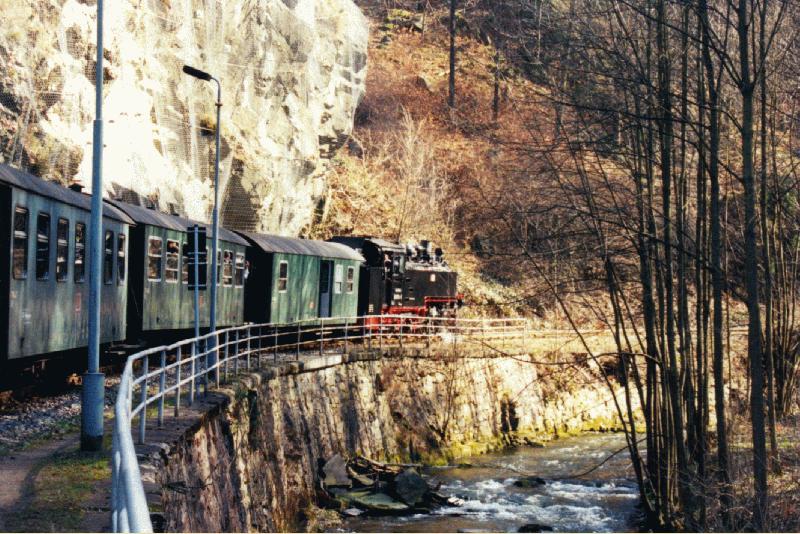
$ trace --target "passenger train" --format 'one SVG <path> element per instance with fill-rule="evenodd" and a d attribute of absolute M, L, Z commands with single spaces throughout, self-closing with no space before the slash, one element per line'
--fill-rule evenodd
<path fill-rule="evenodd" d="M 397 314 L 417 316 L 454 315 L 463 301 L 456 288 L 457 274 L 446 263 L 439 248 L 432 252 L 430 245 L 406 246 L 371 237 L 337 237 L 329 241 L 309 240 L 219 229 L 216 324 L 218 328 L 249 323 L 284 324 L 322 319 Z M 0 163 L 0 248 L 0 362 L 7 380 L 14 374 L 7 371 L 33 367 L 48 361 L 68 361 L 78 368 L 86 360 L 80 356 L 88 340 L 88 276 L 91 258 L 88 252 L 88 228 L 91 198 L 77 189 L 67 188 Z M 101 341 L 106 351 L 121 353 L 146 345 L 189 337 L 194 327 L 194 293 L 189 290 L 188 229 L 196 223 L 211 232 L 208 225 L 114 199 L 106 199 L 103 208 L 103 227 Z M 208 298 L 201 291 L 200 306 L 201 327 L 209 327 Z M 208 268 L 208 285 L 212 274 Z"/>

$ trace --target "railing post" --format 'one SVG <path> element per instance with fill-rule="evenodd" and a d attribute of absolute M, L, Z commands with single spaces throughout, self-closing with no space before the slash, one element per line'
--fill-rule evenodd
<path fill-rule="evenodd" d="M 483 357 L 485 358 L 486 356 L 486 343 L 487 345 L 485 330 L 485 320 L 481 320 L 481 352 Z"/>
<path fill-rule="evenodd" d="M 239 372 L 240 347 L 240 330 L 236 329 L 234 333 L 235 340 L 234 351 L 233 358 L 234 356 L 234 376 L 238 376 Z"/>
<path fill-rule="evenodd" d="M 194 404 L 196 388 L 196 379 L 197 381 L 196 372 L 197 346 L 198 340 L 193 341 L 191 346 L 190 373 L 191 379 L 190 383 L 189 398 L 189 406 L 192 406 Z"/>
<path fill-rule="evenodd" d="M 161 355 L 161 370 L 159 384 L 159 395 L 160 393 L 158 411 L 158 428 L 163 428 L 165 397 L 164 393 L 166 384 L 166 372 L 165 368 L 166 364 L 166 350 L 162 350 Z"/>
<path fill-rule="evenodd" d="M 177 363 L 176 368 L 176 389 L 175 398 L 174 417 L 179 417 L 179 412 L 181 396 L 181 383 L 182 351 L 182 347 L 178 345 L 177 349 L 176 358 Z M 192 378 L 192 383 L 194 382 L 194 378 Z"/>
<path fill-rule="evenodd" d="M 149 371 L 149 355 L 145 355 L 143 361 L 143 380 L 140 386 L 141 388 L 141 400 L 142 408 L 139 417 L 139 434 L 138 438 L 140 444 L 145 443 L 146 414 L 147 410 L 147 406 L 148 380 L 147 376 Z"/>
<path fill-rule="evenodd" d="M 529 323 L 527 318 L 523 324 L 523 334 L 522 347 L 523 349 L 527 347 L 529 334 Z"/>
<path fill-rule="evenodd" d="M 403 342 L 404 328 L 405 324 L 403 319 L 400 319 L 399 337 L 399 345 L 401 354 L 402 356 L 403 350 Z"/>
<path fill-rule="evenodd" d="M 213 336 L 214 350 L 217 355 L 214 362 L 216 366 L 214 370 L 214 374 L 216 381 L 216 386 L 219 390 L 221 383 L 220 363 L 219 354 L 219 343 L 220 337 L 218 331 L 214 331 Z M 227 343 L 226 345 L 226 351 L 227 349 Z M 208 343 L 208 341 L 205 342 Z"/>
<path fill-rule="evenodd" d="M 112 436 L 112 459 L 111 463 L 112 471 L 111 505 L 112 511 L 112 532 L 120 532 L 118 518 L 120 506 L 120 485 L 121 479 L 120 475 L 121 457 L 118 434 L 116 428 Z M 125 427 L 129 426 L 126 423 Z"/>
<path fill-rule="evenodd" d="M 273 325 L 273 362 L 277 364 L 277 358 L 278 336 L 278 328 L 276 324 L 274 327 Z"/>
<path fill-rule="evenodd" d="M 349 327 L 348 324 L 348 320 L 349 319 L 345 318 L 344 333 L 344 338 L 343 355 L 347 355 L 348 345 L 348 331 Z"/>
<path fill-rule="evenodd" d="M 433 333 L 433 321 L 432 317 L 428 317 L 426 323 L 427 321 L 426 341 L 426 345 L 428 358 L 432 357 L 431 356 L 431 340 Z"/>
<path fill-rule="evenodd" d="M 247 333 L 246 356 L 246 367 L 249 372 L 251 368 L 251 361 L 250 354 L 252 345 L 251 340 L 252 331 L 250 325 L 247 328 Z"/>
<path fill-rule="evenodd" d="M 223 382 L 228 383 L 229 357 L 230 352 L 229 351 L 230 333 L 227 329 L 225 332 L 224 361 L 224 368 L 223 366 L 224 371 Z"/>
<path fill-rule="evenodd" d="M 296 351 L 296 360 L 299 361 L 300 354 L 300 350 L 301 328 L 300 323 L 298 320 L 297 326 L 297 330 Z"/>
<path fill-rule="evenodd" d="M 455 321 L 453 332 L 453 357 L 455 358 L 457 355 L 457 346 L 458 334 L 460 326 L 459 325 L 457 320 Z"/>
<path fill-rule="evenodd" d="M 263 325 L 259 325 L 259 329 L 258 358 L 257 365 L 260 370 L 262 363 L 263 341 Z"/>
<path fill-rule="evenodd" d="M 323 348 L 325 333 L 324 323 L 324 319 L 320 318 L 320 334 L 319 353 L 320 358 L 323 354 Z"/>
<path fill-rule="evenodd" d="M 383 321 L 382 316 L 378 315 L 379 320 L 378 327 L 378 335 L 379 351 L 382 357 L 383 353 L 384 336 L 383 333 Z"/>

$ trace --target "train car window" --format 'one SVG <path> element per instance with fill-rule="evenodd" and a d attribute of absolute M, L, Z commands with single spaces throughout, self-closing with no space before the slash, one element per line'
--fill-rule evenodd
<path fill-rule="evenodd" d="M 113 283 L 114 255 L 114 233 L 111 231 L 106 231 L 104 241 L 103 277 L 104 283 L 107 285 Z"/>
<path fill-rule="evenodd" d="M 245 275 L 245 258 L 244 254 L 237 253 L 235 257 L 235 270 L 234 285 L 237 287 L 241 287 L 244 285 Z"/>
<path fill-rule="evenodd" d="M 278 290 L 280 292 L 286 292 L 288 287 L 288 262 L 282 260 L 279 264 Z"/>
<path fill-rule="evenodd" d="M 117 269 L 118 273 L 117 276 L 118 284 L 122 284 L 125 280 L 126 274 L 126 252 L 127 254 L 126 237 L 124 234 L 118 234 L 117 261 Z"/>
<path fill-rule="evenodd" d="M 178 279 L 180 250 L 180 242 L 173 240 L 167 240 L 165 280 L 170 283 L 177 283 Z"/>
<path fill-rule="evenodd" d="M 86 232 L 84 223 L 76 223 L 75 229 L 74 272 L 74 279 L 75 283 L 83 283 L 85 280 L 85 246 Z"/>
<path fill-rule="evenodd" d="M 14 217 L 13 254 L 13 278 L 20 280 L 27 278 L 28 262 L 28 235 L 29 213 L 27 209 L 20 207 L 16 207 Z"/>
<path fill-rule="evenodd" d="M 40 212 L 37 218 L 37 234 L 36 257 L 36 274 L 37 280 L 48 280 L 49 276 L 50 262 L 50 215 Z"/>
<path fill-rule="evenodd" d="M 148 280 L 153 281 L 161 281 L 162 261 L 162 253 L 163 243 L 161 238 L 151 236 L 148 241 Z"/>
<path fill-rule="evenodd" d="M 354 267 L 348 265 L 347 270 L 347 293 L 354 293 Z"/>
<path fill-rule="evenodd" d="M 69 220 L 60 217 L 57 222 L 56 265 L 56 278 L 57 282 L 63 282 L 67 280 L 68 276 L 69 228 Z"/>
<path fill-rule="evenodd" d="M 320 293 L 325 294 L 330 293 L 330 262 L 324 261 L 320 265 Z"/>
<path fill-rule="evenodd" d="M 220 285 L 222 276 L 222 251 L 218 250 L 217 255 L 217 278 L 216 282 L 218 286 Z"/>
<path fill-rule="evenodd" d="M 229 250 L 224 250 L 223 273 L 223 286 L 231 286 L 233 283 L 234 275 L 233 262 L 233 253 Z"/>
<path fill-rule="evenodd" d="M 189 280 L 189 255 L 188 244 L 184 243 L 182 246 L 182 284 L 188 284 Z"/>
<path fill-rule="evenodd" d="M 343 266 L 337 263 L 334 270 L 334 294 L 341 294 L 343 286 Z"/>

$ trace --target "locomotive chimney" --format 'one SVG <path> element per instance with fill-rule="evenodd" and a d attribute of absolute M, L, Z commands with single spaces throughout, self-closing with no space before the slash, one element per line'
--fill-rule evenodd
<path fill-rule="evenodd" d="M 75 180 L 69 184 L 68 188 L 73 191 L 79 193 L 83 191 L 84 187 L 79 181 Z"/>
<path fill-rule="evenodd" d="M 421 240 L 420 244 L 423 250 L 423 260 L 428 261 L 430 261 L 431 257 L 431 244 L 429 240 Z"/>

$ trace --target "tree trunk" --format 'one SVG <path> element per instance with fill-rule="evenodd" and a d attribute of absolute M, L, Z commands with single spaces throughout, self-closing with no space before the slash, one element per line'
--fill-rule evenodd
<path fill-rule="evenodd" d="M 758 274 L 757 219 L 753 153 L 754 137 L 753 119 L 754 85 L 751 79 L 751 64 L 749 54 L 749 22 L 748 0 L 739 0 L 737 11 L 737 32 L 739 41 L 740 83 L 739 87 L 742 105 L 741 140 L 742 162 L 742 180 L 744 187 L 745 229 L 745 281 L 747 292 L 748 326 L 748 351 L 751 381 L 750 400 L 752 429 L 754 484 L 755 494 L 754 527 L 755 531 L 763 531 L 766 526 L 767 500 L 767 463 L 764 406 L 764 384 L 762 356 Z"/>
<path fill-rule="evenodd" d="M 450 38 L 449 53 L 449 84 L 448 105 L 451 109 L 455 107 L 455 80 L 456 58 L 456 47 L 455 43 L 456 33 L 456 8 L 457 0 L 450 0 L 449 11 L 449 34 Z"/>
<path fill-rule="evenodd" d="M 725 397 L 724 354 L 725 341 L 723 333 L 723 296 L 724 284 L 721 259 L 722 250 L 719 169 L 720 145 L 720 123 L 718 83 L 710 50 L 711 38 L 706 0 L 699 0 L 699 12 L 703 29 L 702 40 L 702 55 L 705 66 L 708 90 L 709 128 L 709 148 L 707 156 L 709 163 L 708 175 L 710 187 L 710 233 L 713 310 L 712 326 L 713 334 L 713 365 L 717 444 L 717 460 L 720 482 L 720 498 L 724 524 L 726 528 L 731 529 L 730 512 L 732 496 L 727 429 L 727 421 Z"/>

